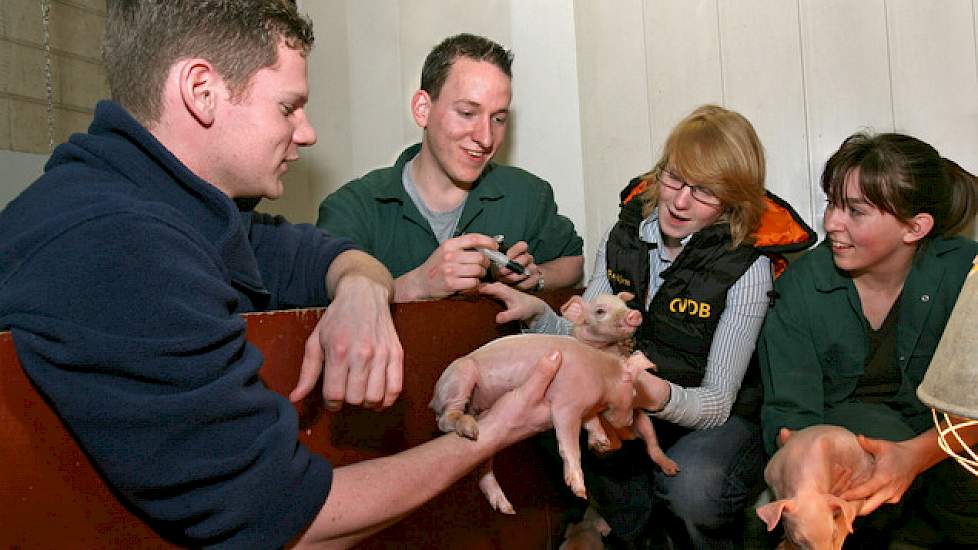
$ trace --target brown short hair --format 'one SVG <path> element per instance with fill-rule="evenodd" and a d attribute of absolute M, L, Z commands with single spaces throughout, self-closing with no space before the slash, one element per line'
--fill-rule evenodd
<path fill-rule="evenodd" d="M 939 235 L 949 236 L 960 232 L 975 216 L 978 209 L 978 179 L 953 161 L 941 157 L 934 147 L 912 136 L 896 133 L 873 134 L 862 132 L 849 136 L 828 160 L 822 175 L 821 185 L 826 197 L 834 204 L 846 206 L 845 185 L 846 176 L 854 170 L 858 170 L 858 184 L 866 201 L 883 211 L 907 221 L 919 213 L 929 213 L 934 218 L 934 226 L 928 236 Z"/>
<path fill-rule="evenodd" d="M 226 81 L 233 97 L 239 96 L 246 91 L 248 83 L 257 70 L 276 64 L 278 43 L 283 40 L 288 47 L 308 53 L 314 41 L 311 21 L 297 13 L 294 2 L 287 0 L 107 0 L 107 15 L 103 40 L 103 55 L 112 97 L 145 126 L 157 122 L 161 114 L 162 92 L 168 70 L 177 60 L 195 57 L 206 58 Z"/>
<path fill-rule="evenodd" d="M 720 200 L 723 211 L 720 219 L 728 223 L 734 247 L 750 241 L 750 236 L 758 225 L 765 208 L 765 160 L 763 148 L 751 123 L 737 112 L 715 105 L 704 105 L 694 110 L 675 126 L 666 141 L 660 159 L 651 171 L 643 175 L 642 179 L 656 181 L 662 170 L 667 170 L 681 179 L 709 188 Z M 650 185 L 642 195 L 644 215 L 648 216 L 658 203 L 658 185 Z"/>
<path fill-rule="evenodd" d="M 494 41 L 484 37 L 466 33 L 462 33 L 447 38 L 433 48 L 426 57 L 422 70 L 420 88 L 428 93 L 432 100 L 436 100 L 452 66 L 459 57 L 463 57 L 479 61 L 486 61 L 498 67 L 507 77 L 512 78 L 511 66 L 513 59 L 513 54 Z"/>

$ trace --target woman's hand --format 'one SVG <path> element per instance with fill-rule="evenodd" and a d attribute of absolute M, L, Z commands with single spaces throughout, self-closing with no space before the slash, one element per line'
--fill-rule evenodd
<path fill-rule="evenodd" d="M 899 502 L 916 477 L 928 467 L 927 457 L 922 455 L 917 438 L 900 442 L 868 438 L 860 434 L 857 439 L 861 447 L 873 456 L 875 464 L 872 474 L 868 479 L 844 492 L 841 497 L 846 500 L 865 500 L 858 515 L 868 515 L 884 503 L 894 504 Z"/>
<path fill-rule="evenodd" d="M 513 321 L 523 321 L 528 324 L 532 323 L 536 318 L 546 313 L 549 306 L 540 298 L 525 293 L 499 282 L 482 285 L 478 289 L 481 294 L 494 297 L 506 304 L 506 309 L 496 315 L 496 322 L 501 324 Z"/>

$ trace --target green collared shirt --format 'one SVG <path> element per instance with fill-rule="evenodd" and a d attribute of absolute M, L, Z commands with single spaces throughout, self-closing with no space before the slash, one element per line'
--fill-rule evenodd
<path fill-rule="evenodd" d="M 439 245 L 428 223 L 403 188 L 402 175 L 404 165 L 418 154 L 420 143 L 403 151 L 393 167 L 375 170 L 358 179 L 349 182 L 323 200 L 320 206 L 317 226 L 332 234 L 350 238 L 385 265 L 396 278 L 421 265 Z M 490 163 L 470 191 L 456 229 L 455 236 L 466 233 L 503 234 L 508 246 L 522 240 L 527 242 L 536 263 L 541 264 L 560 257 L 582 255 L 583 240 L 576 232 L 571 221 L 558 213 L 552 190 L 547 182 L 521 169 Z"/>
<path fill-rule="evenodd" d="M 789 267 L 776 283 L 777 301 L 767 317 L 758 344 L 758 350 L 765 393 L 762 418 L 765 443 L 769 452 L 773 451 L 778 430 L 782 427 L 793 429 L 824 423 L 844 426 L 857 433 L 893 440 L 902 440 L 927 430 L 932 424 L 929 410 L 916 398 L 916 389 L 926 371 L 964 281 L 978 250 L 978 243 L 961 237 L 947 239 L 936 237 L 918 252 L 904 285 L 899 304 L 895 359 L 902 374 L 901 386 L 894 396 L 880 405 L 858 402 L 852 396 L 862 374 L 868 349 L 867 325 L 856 288 L 848 274 L 835 268 L 828 240 Z"/>

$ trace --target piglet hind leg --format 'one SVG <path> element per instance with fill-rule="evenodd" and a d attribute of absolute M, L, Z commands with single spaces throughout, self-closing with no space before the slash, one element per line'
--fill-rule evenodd
<path fill-rule="evenodd" d="M 479 487 L 493 508 L 505 514 L 515 514 L 515 509 L 508 500 L 494 475 L 492 468 L 492 457 L 483 464 L 481 468 L 483 473 L 479 481 Z"/>
<path fill-rule="evenodd" d="M 582 411 L 573 407 L 566 407 L 562 408 L 552 407 L 552 417 L 557 439 L 559 453 L 563 460 L 565 482 L 574 494 L 581 498 L 587 498 L 581 466 L 581 454 L 579 437 L 581 428 Z"/>
<path fill-rule="evenodd" d="M 667 456 L 659 444 L 650 418 L 641 412 L 636 410 L 634 421 L 634 429 L 645 442 L 647 452 L 652 461 L 661 468 L 664 473 L 670 476 L 676 475 L 680 470 L 678 464 Z"/>
<path fill-rule="evenodd" d="M 459 435 L 474 440 L 478 438 L 478 425 L 476 419 L 464 412 L 466 406 L 478 381 L 478 367 L 475 361 L 466 356 L 455 361 L 448 366 L 437 381 L 430 406 L 435 412 L 437 416 L 439 429 L 444 432 L 455 432 Z"/>

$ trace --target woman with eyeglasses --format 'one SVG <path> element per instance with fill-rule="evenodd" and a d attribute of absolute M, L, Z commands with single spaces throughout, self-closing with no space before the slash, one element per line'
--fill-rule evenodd
<path fill-rule="evenodd" d="M 775 286 L 780 297 L 767 320 L 757 346 L 765 392 L 762 419 L 765 443 L 772 453 L 780 444 L 780 428 L 795 430 L 818 424 L 840 425 L 861 436 L 862 447 L 875 458 L 871 478 L 853 481 L 840 497 L 861 504 L 858 514 L 868 516 L 858 521 L 846 547 L 899 548 L 978 548 L 978 480 L 941 451 L 931 412 L 916 395 L 965 280 L 978 260 L 978 243 L 958 234 L 974 221 L 978 205 L 978 179 L 920 139 L 899 133 L 857 133 L 846 139 L 826 163 L 820 184 L 828 200 L 824 214 L 825 240 L 791 267 Z M 974 445 L 978 438 L 976 430 L 961 430 L 966 443 Z"/>
<path fill-rule="evenodd" d="M 740 113 L 708 104 L 693 111 L 673 129 L 653 170 L 635 179 L 622 192 L 622 208 L 617 222 L 598 248 L 593 273 L 584 295 L 586 300 L 603 293 L 631 292 L 635 297 L 628 306 L 643 312 L 643 323 L 636 333 L 636 347 L 657 365 L 657 372 L 646 375 L 635 404 L 652 417 L 661 446 L 681 470 L 676 476 L 667 476 L 652 464 L 641 441 L 625 441 L 621 450 L 602 456 L 585 452 L 583 467 L 592 507 L 581 522 L 567 529 L 568 541 L 602 547 L 601 533 L 610 526 L 612 539 L 628 544 L 663 541 L 668 535 L 675 547 L 713 548 L 742 548 L 744 510 L 760 485 L 764 454 L 757 415 L 761 392 L 756 366 L 749 371 L 755 343 L 772 298 L 772 260 L 763 253 L 802 250 L 814 243 L 814 233 L 787 205 L 764 191 L 765 165 L 763 148 L 751 124 Z M 496 318 L 501 322 L 521 319 L 535 332 L 570 334 L 570 324 L 537 298 L 491 284 L 483 291 L 504 300 L 508 308 Z"/>

